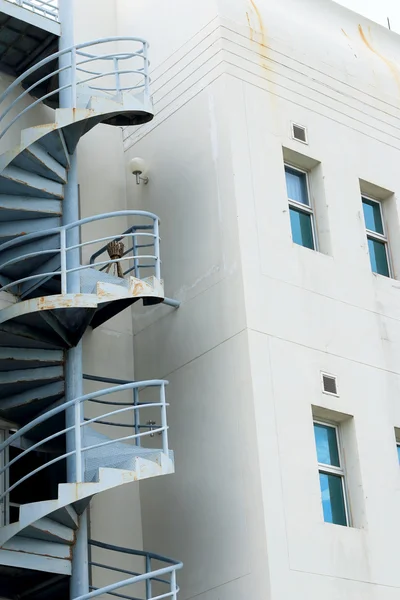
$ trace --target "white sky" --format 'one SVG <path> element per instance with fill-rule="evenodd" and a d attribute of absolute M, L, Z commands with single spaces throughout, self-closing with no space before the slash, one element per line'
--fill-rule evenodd
<path fill-rule="evenodd" d="M 400 0 L 335 0 L 335 2 L 353 10 L 378 23 L 387 26 L 387 18 L 389 16 L 391 28 L 398 33 L 400 33 Z"/>
<path fill-rule="evenodd" d="M 334 0 L 338 3 L 358 13 L 362 14 L 370 19 L 383 25 L 387 26 L 387 17 L 390 17 L 391 28 L 400 34 L 400 0 Z"/>

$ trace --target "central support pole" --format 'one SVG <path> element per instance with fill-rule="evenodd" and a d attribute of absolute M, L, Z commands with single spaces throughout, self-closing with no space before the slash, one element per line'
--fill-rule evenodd
<path fill-rule="evenodd" d="M 88 531 L 87 514 L 86 509 L 81 516 L 72 558 L 72 573 L 70 583 L 70 600 L 89 593 L 88 548 Z M 67 410 L 66 417 L 66 427 L 74 427 L 74 430 L 67 434 L 66 446 L 68 452 L 77 451 L 67 461 L 67 477 L 69 482 L 77 482 L 82 481 L 81 457 L 76 442 L 76 436 L 81 434 L 80 427 L 82 420 L 82 406 L 78 405 Z M 82 352 L 82 341 L 77 346 L 67 351 L 65 381 L 65 402 L 76 399 L 83 395 Z M 68 174 L 68 181 L 64 189 L 63 212 L 63 224 L 67 225 L 79 220 L 78 168 L 76 150 L 70 157 L 70 166 Z M 69 109 L 76 108 L 76 102 L 73 83 L 75 78 L 73 54 L 68 52 L 60 57 L 60 68 L 66 67 L 60 74 L 60 87 L 65 87 L 60 93 L 60 108 Z M 74 45 L 74 17 L 73 0 L 59 0 L 59 13 L 62 33 L 58 50 L 62 51 Z M 67 274 L 67 293 L 80 293 L 80 279 L 79 272 Z M 66 264 L 68 270 L 80 266 L 80 250 L 76 249 L 68 252 Z M 80 233 L 78 227 L 67 231 L 67 248 L 80 243 Z"/>

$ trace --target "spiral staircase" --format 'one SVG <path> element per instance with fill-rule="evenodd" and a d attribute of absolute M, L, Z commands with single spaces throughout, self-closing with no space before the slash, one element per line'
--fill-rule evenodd
<path fill-rule="evenodd" d="M 96 215 L 63 225 L 63 201 L 70 174 L 70 162 L 81 137 L 101 122 L 113 126 L 142 124 L 153 117 L 149 88 L 147 42 L 134 38 L 109 38 L 75 46 L 46 57 L 18 77 L 0 97 L 0 140 L 4 145 L 28 112 L 33 118 L 35 108 L 45 103 L 54 117 L 52 122 L 22 129 L 19 145 L 0 155 L 0 292 L 7 305 L 0 311 L 0 420 L 4 438 L 0 446 L 0 499 L 4 521 L 0 531 L 0 596 L 12 599 L 69 598 L 68 579 L 72 572 L 71 559 L 81 515 L 96 494 L 143 479 L 174 472 L 174 461 L 168 443 L 166 380 L 139 382 L 87 376 L 100 389 L 67 401 L 65 365 L 66 352 L 78 344 L 88 327 L 97 327 L 141 299 L 145 306 L 164 301 L 159 242 L 159 222 L 156 215 L 142 211 L 125 211 Z M 117 568 L 91 559 L 92 583 L 90 592 L 77 600 L 108 595 L 126 598 L 177 598 L 176 572 L 182 564 L 156 555 L 90 541 L 94 551 L 134 556 L 141 565 L 134 570 Z M 109 585 L 95 586 L 95 569 L 103 573 L 115 571 Z M 59 108 L 60 98 L 67 88 L 71 98 L 71 108 Z M 111 246 L 120 252 L 110 253 Z"/>

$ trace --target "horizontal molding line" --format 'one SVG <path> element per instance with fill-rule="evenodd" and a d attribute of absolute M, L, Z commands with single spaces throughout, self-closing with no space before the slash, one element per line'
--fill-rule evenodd
<path fill-rule="evenodd" d="M 376 103 L 381 104 L 398 112 L 400 117 L 400 107 L 395 103 L 389 101 L 392 96 L 383 96 L 388 99 L 383 101 L 382 96 L 376 96 L 367 90 L 376 88 L 367 84 L 363 87 L 363 81 L 358 81 L 358 86 L 356 87 L 343 80 L 343 72 L 331 64 L 318 62 L 315 65 L 306 63 L 295 58 L 291 55 L 287 53 L 287 48 L 283 49 L 263 44 L 254 39 L 249 43 L 248 35 L 240 32 L 238 27 L 232 28 L 233 23 L 229 22 L 221 27 L 222 30 L 230 32 L 235 38 L 246 40 L 246 44 L 235 41 L 225 35 L 221 36 L 225 39 L 232 41 L 237 45 L 243 48 L 248 49 L 255 54 L 259 55 L 264 58 L 272 60 L 269 53 L 272 52 L 294 64 L 312 71 L 311 77 L 315 80 L 319 76 L 340 85 L 353 91 L 362 96 L 366 96 L 374 100 Z M 329 66 L 329 68 L 336 72 L 336 77 L 322 69 L 322 66 Z M 268 38 L 279 46 L 283 45 L 277 39 Z M 310 62 L 315 58 L 309 55 Z M 351 76 L 349 72 L 344 73 Z M 277 59 L 276 63 L 281 63 Z M 382 75 L 387 75 L 385 71 Z"/>
<path fill-rule="evenodd" d="M 339 82 L 332 80 L 340 85 L 335 88 L 328 78 L 326 82 L 323 73 L 319 82 L 314 74 L 303 72 L 290 65 L 278 62 L 270 56 L 251 53 L 248 49 L 241 46 L 239 47 L 240 51 L 235 51 L 235 46 L 238 46 L 232 40 L 224 38 L 224 40 L 229 46 L 223 45 L 223 49 L 229 54 L 236 57 L 237 61 L 247 61 L 252 64 L 256 65 L 259 70 L 261 68 L 259 57 L 268 62 L 261 66 L 272 75 L 278 76 L 293 82 L 299 85 L 303 85 L 334 100 L 331 96 L 328 96 L 327 91 L 337 94 L 339 98 L 342 97 L 354 102 L 355 106 L 346 105 L 356 110 L 361 110 L 358 105 L 362 105 L 370 110 L 369 117 L 377 119 L 381 122 L 387 125 L 392 126 L 389 120 L 400 121 L 400 109 L 396 109 L 398 114 L 391 113 L 366 101 L 365 97 L 360 98 L 350 94 L 347 86 L 345 82 Z M 379 119 L 373 113 L 383 114 L 387 116 L 388 120 Z M 289 72 L 292 77 L 278 71 L 278 68 L 272 68 L 273 65 Z M 310 72 L 314 69 L 304 65 Z M 294 75 L 300 79 L 293 79 Z M 248 57 L 242 53 L 247 52 Z M 271 64 L 271 70 L 267 67 Z M 229 45 L 234 47 L 230 49 Z M 257 55 L 257 60 L 254 59 Z M 365 96 L 369 98 L 372 96 Z M 307 85 L 303 82 L 306 81 Z M 355 90 L 354 88 L 349 88 Z"/>
<path fill-rule="evenodd" d="M 297 106 L 310 110 L 323 117 L 360 133 L 370 138 L 378 141 L 397 150 L 400 150 L 400 138 L 382 131 L 382 129 L 367 124 L 363 121 L 298 92 L 289 91 L 293 96 L 271 91 L 271 86 L 276 83 L 260 76 L 246 71 L 234 64 L 222 60 L 219 64 L 193 83 L 176 97 L 173 96 L 168 104 L 160 109 L 155 118 L 149 125 L 144 126 L 124 140 L 124 148 L 127 152 L 133 145 L 142 139 L 173 114 L 221 76 L 225 74 L 246 82 Z M 211 78 L 207 77 L 211 72 L 219 68 L 223 69 Z M 279 88 L 285 89 L 281 84 L 276 84 Z M 399 145 L 394 144 L 398 139 Z"/>
<path fill-rule="evenodd" d="M 332 76 L 312 65 L 298 60 L 271 46 L 265 46 L 255 41 L 251 41 L 242 33 L 222 25 L 209 33 L 193 47 L 189 48 L 181 60 L 186 60 L 194 50 L 200 46 L 206 38 L 220 31 L 220 35 L 208 47 L 197 54 L 196 58 L 212 46 L 219 40 L 238 46 L 240 53 L 231 51 L 243 60 L 249 60 L 255 64 L 260 65 L 258 57 L 296 73 L 322 87 L 325 92 L 327 87 L 338 94 L 351 99 L 357 103 L 361 103 L 375 111 L 379 111 L 395 119 L 400 118 L 400 108 L 369 93 L 353 86 L 344 81 Z M 169 66 L 167 71 L 162 72 L 159 76 L 154 76 L 159 67 L 152 73 L 153 81 L 153 96 L 157 95 L 164 85 L 168 85 L 179 73 L 174 73 L 172 69 L 180 63 L 176 61 Z M 290 63 L 288 64 L 270 56 L 271 52 L 284 59 Z M 166 76 L 168 74 L 168 80 L 156 88 L 156 84 Z M 388 107 L 398 112 L 398 116 L 387 111 Z M 292 65 L 300 66 L 309 71 L 309 73 L 304 72 Z M 352 96 L 349 90 L 353 91 L 362 97 Z M 377 105 L 370 104 L 366 98 L 373 100 Z M 247 52 L 250 57 L 243 56 L 242 50 Z M 233 35 L 237 40 L 231 38 L 229 34 Z M 187 63 L 180 70 L 187 68 Z M 281 73 L 275 72 L 281 76 L 285 76 Z M 317 77 L 321 77 L 321 81 L 318 81 Z M 245 44 L 240 40 L 246 40 Z M 336 83 L 338 88 L 333 87 Z"/>
<path fill-rule="evenodd" d="M 197 48 L 199 51 L 189 64 L 185 64 L 171 77 L 166 81 L 161 82 L 160 87 L 154 91 L 154 101 L 156 116 L 152 122 L 133 131 L 124 130 L 124 145 L 126 151 L 192 98 L 199 93 L 198 84 L 203 89 L 213 82 L 205 79 L 216 65 L 201 75 L 201 70 L 219 54 L 223 57 L 217 65 L 224 63 L 227 65 L 226 73 L 254 85 L 287 101 L 312 110 L 312 103 L 324 108 L 328 113 L 318 113 L 328 118 L 334 117 L 329 112 L 335 113 L 339 117 L 333 120 L 393 147 L 399 149 L 393 141 L 400 141 L 400 111 L 398 117 L 338 89 L 333 88 L 325 83 L 282 63 L 277 63 L 269 57 L 256 52 L 249 47 L 245 48 L 241 44 L 236 44 L 240 50 L 247 52 L 247 57 L 220 45 L 225 43 L 235 47 L 235 42 L 224 36 L 220 36 L 205 48 L 201 48 L 202 39 L 190 52 Z M 277 70 L 265 68 L 264 72 L 275 79 L 268 78 L 261 72 L 260 56 L 273 65 L 277 65 L 304 80 L 302 81 L 291 78 Z M 275 86 L 295 96 L 297 100 L 272 90 L 270 86 Z M 369 124 L 356 116 L 362 114 L 374 122 Z M 345 107 L 356 113 L 352 115 L 341 111 L 339 107 Z M 378 117 L 384 114 L 395 121 L 395 124 Z M 382 126 L 398 131 L 399 135 L 383 130 Z M 279 82 L 280 77 L 284 81 L 290 83 L 293 87 L 286 86 Z M 217 30 L 215 29 L 205 35 L 208 40 Z M 335 98 L 326 92 L 330 90 L 339 97 Z M 311 98 L 307 91 L 312 91 L 317 97 Z M 165 94 L 161 93 L 168 85 L 169 89 Z M 345 82 L 341 82 L 341 86 L 347 90 Z M 354 106 L 348 104 L 346 100 L 354 102 Z M 164 73 L 159 76 L 159 82 L 164 77 Z M 192 97 L 186 97 L 191 89 Z M 167 109 L 175 104 L 173 111 Z M 365 112 L 365 108 L 369 108 L 371 113 Z M 196 76 L 195 81 L 191 81 L 192 76 Z M 202 58 L 201 63 L 195 62 Z M 206 80 L 201 84 L 202 79 Z"/>
<path fill-rule="evenodd" d="M 225 74 L 226 74 L 223 68 L 223 61 L 221 60 L 216 66 L 212 67 L 208 73 L 192 84 L 192 85 L 189 89 L 184 91 L 180 96 L 180 102 L 176 102 L 173 98 L 170 103 L 158 113 L 153 121 L 154 123 L 152 127 L 147 127 L 137 131 L 134 136 L 132 136 L 124 140 L 124 150 L 126 151 L 160 125 L 168 118 L 183 106 L 190 101 L 220 77 Z"/>

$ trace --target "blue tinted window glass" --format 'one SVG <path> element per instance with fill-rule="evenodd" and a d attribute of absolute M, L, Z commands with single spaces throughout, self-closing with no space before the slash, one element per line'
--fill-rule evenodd
<path fill-rule="evenodd" d="M 338 448 L 336 430 L 335 428 L 330 426 L 316 423 L 314 423 L 314 431 L 317 453 L 318 462 L 323 464 L 340 467 L 339 455 Z"/>
<path fill-rule="evenodd" d="M 324 518 L 325 522 L 346 526 L 347 522 L 342 479 L 340 476 L 320 472 L 320 482 L 321 494 Z"/>
<path fill-rule="evenodd" d="M 366 228 L 372 231 L 382 235 L 384 234 L 382 218 L 380 204 L 371 200 L 363 198 L 363 209 Z"/>
<path fill-rule="evenodd" d="M 389 277 L 389 268 L 386 250 L 386 244 L 374 239 L 368 238 L 368 246 L 371 265 L 372 271 L 379 274 Z"/>
<path fill-rule="evenodd" d="M 290 206 L 289 208 L 293 242 L 297 244 L 315 250 L 312 227 L 312 215 L 305 213 L 300 210 L 297 210 Z"/>
<path fill-rule="evenodd" d="M 288 198 L 290 199 L 309 206 L 309 200 L 308 195 L 306 174 L 295 170 L 290 168 L 286 166 L 285 171 L 287 190 Z"/>
<path fill-rule="evenodd" d="M 397 449 L 399 461 L 400 463 L 400 445 L 397 445 Z"/>

